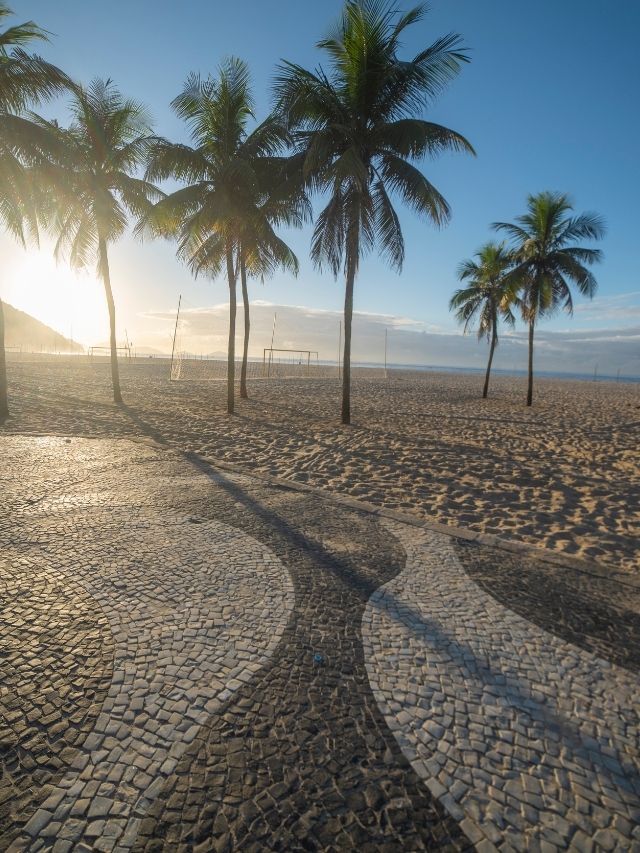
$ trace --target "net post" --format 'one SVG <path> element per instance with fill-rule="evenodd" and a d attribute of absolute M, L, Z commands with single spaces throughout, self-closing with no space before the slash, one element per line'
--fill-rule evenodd
<path fill-rule="evenodd" d="M 180 310 L 181 300 L 181 293 L 179 299 L 173 337 L 171 358 L 170 369 L 170 382 L 173 378 L 173 367 L 175 348 L 176 339 L 178 323 Z"/>
<path fill-rule="evenodd" d="M 385 326 L 385 332 L 384 355 L 384 378 L 386 379 L 388 378 L 387 369 L 387 329 Z"/>

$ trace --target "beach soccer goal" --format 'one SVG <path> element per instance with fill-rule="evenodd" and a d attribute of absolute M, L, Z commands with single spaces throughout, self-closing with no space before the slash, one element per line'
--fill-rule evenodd
<path fill-rule="evenodd" d="M 199 316 L 202 309 L 191 307 L 186 309 L 180 295 L 171 340 L 171 358 L 169 374 L 172 381 L 227 381 L 227 359 L 222 350 L 227 344 L 226 318 L 216 328 L 206 329 L 206 334 L 202 333 L 203 326 Z M 319 361 L 319 352 L 305 348 L 283 347 L 274 347 L 276 316 L 274 313 L 274 323 L 269 346 L 264 346 L 260 358 L 258 349 L 255 356 L 250 355 L 247 364 L 247 378 L 251 380 L 296 379 L 331 379 L 340 375 L 338 365 Z M 241 381 L 241 359 L 237 357 L 242 351 L 242 339 L 239 333 L 236 339 L 235 381 Z M 206 347 L 209 352 L 199 353 L 194 351 L 195 347 Z"/>
<path fill-rule="evenodd" d="M 176 352 L 172 359 L 170 369 L 170 380 L 175 381 L 226 381 L 227 377 L 228 365 L 227 359 L 223 357 L 209 357 L 186 352 Z M 247 379 L 263 379 L 263 366 L 261 361 L 250 359 L 247 364 Z M 241 359 L 236 359 L 234 373 L 235 381 L 240 382 L 242 363 Z"/>
<path fill-rule="evenodd" d="M 264 378 L 309 377 L 312 373 L 312 368 L 317 369 L 318 365 L 318 351 L 264 347 L 263 352 L 263 374 Z"/>
<path fill-rule="evenodd" d="M 89 349 L 89 354 L 90 358 L 99 357 L 110 357 L 111 353 L 111 348 L 106 346 L 91 346 Z M 131 345 L 127 344 L 127 345 L 116 347 L 116 353 L 119 358 L 131 358 L 132 356 Z"/>
<path fill-rule="evenodd" d="M 319 364 L 317 351 L 293 349 L 281 349 L 268 347 L 263 350 L 262 360 L 250 358 L 247 364 L 247 379 L 254 380 L 296 379 L 329 379 L 338 375 L 337 366 Z M 223 358 L 201 356 L 184 352 L 176 352 L 173 357 L 170 370 L 170 378 L 174 381 L 227 381 L 227 360 Z M 240 381 L 242 361 L 236 358 L 235 365 L 235 380 Z"/>

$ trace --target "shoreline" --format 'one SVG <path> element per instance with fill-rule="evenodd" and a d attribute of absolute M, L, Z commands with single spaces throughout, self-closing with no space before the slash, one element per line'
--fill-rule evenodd
<path fill-rule="evenodd" d="M 389 363 L 385 369 L 384 363 L 368 362 L 352 362 L 352 372 L 357 371 L 366 379 L 366 372 L 387 370 L 395 379 L 404 373 L 484 376 L 486 371 L 486 366 L 418 365 L 398 363 Z M 640 386 L 640 375 L 619 374 L 621 375 L 562 372 L 540 370 L 534 373 L 534 388 L 537 380 L 545 379 L 613 384 L 627 384 Z M 68 358 L 72 363 L 81 358 L 91 361 L 109 363 L 110 355 L 90 355 L 86 352 L 81 353 L 16 351 L 15 349 L 6 348 L 7 362 L 26 363 L 33 361 L 58 361 Z M 139 365 L 171 362 L 171 356 L 167 354 L 135 354 L 129 358 L 119 356 L 119 364 Z M 527 369 L 492 367 L 491 378 L 498 377 L 527 378 Z M 185 357 L 190 361 L 226 364 L 226 359 L 221 356 L 194 355 Z M 321 360 L 317 363 L 319 367 L 337 369 L 337 362 Z M 249 357 L 249 364 L 262 364 L 262 359 Z"/>

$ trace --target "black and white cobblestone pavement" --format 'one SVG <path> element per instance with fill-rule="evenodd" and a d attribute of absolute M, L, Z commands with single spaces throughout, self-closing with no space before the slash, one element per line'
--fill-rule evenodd
<path fill-rule="evenodd" d="M 224 850 L 232 851 L 490 849 L 640 849 L 639 714 L 638 648 L 640 644 L 639 595 L 586 577 L 562 587 L 561 606 L 545 604 L 545 591 L 564 582 L 555 576 L 532 589 L 513 580 L 546 572 L 541 562 L 454 540 L 235 473 L 227 473 L 145 441 L 2 437 L 0 551 L 0 850 Z"/>
<path fill-rule="evenodd" d="M 569 643 L 513 612 L 468 579 L 451 538 L 385 520 L 384 524 L 403 545 L 408 556 L 405 570 L 370 597 L 363 620 L 363 641 L 371 685 L 387 721 L 407 757 L 426 784 L 480 850 L 493 849 L 585 849 L 595 842 L 604 850 L 640 848 L 640 684 L 637 674 Z"/>

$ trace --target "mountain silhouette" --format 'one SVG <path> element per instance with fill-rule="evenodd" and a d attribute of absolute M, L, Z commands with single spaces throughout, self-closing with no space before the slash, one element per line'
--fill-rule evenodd
<path fill-rule="evenodd" d="M 85 349 L 76 342 L 72 341 L 30 315 L 15 308 L 3 301 L 5 325 L 5 346 L 9 349 L 18 348 L 23 351 L 74 352 L 81 352 Z"/>

